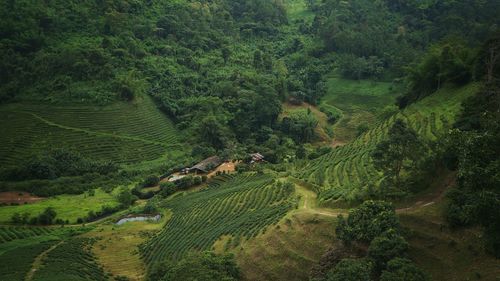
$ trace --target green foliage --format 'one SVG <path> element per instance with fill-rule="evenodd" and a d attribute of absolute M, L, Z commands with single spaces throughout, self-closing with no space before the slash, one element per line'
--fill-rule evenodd
<path fill-rule="evenodd" d="M 61 149 L 54 149 L 34 158 L 21 167 L 5 171 L 4 179 L 11 180 L 44 179 L 53 179 L 65 176 L 75 176 L 92 173 L 103 174 L 103 175 L 115 172 L 119 169 L 115 164 L 108 162 L 93 161 L 82 156 L 77 152 Z"/>
<path fill-rule="evenodd" d="M 103 280 L 109 280 L 103 270 L 98 264 L 94 255 L 91 253 L 90 248 L 94 241 L 87 238 L 72 238 L 66 241 L 65 241 L 47 254 L 42 261 L 43 265 L 40 269 L 36 271 L 33 277 L 33 281 L 39 281 L 48 280 L 52 281 L 65 280 L 94 280 L 98 281 Z"/>
<path fill-rule="evenodd" d="M 419 268 L 415 265 L 410 260 L 402 258 L 395 258 L 387 263 L 387 269 L 383 271 L 380 280 L 383 281 L 426 281 L 430 280 L 429 276 Z"/>
<path fill-rule="evenodd" d="M 358 242 L 370 243 L 374 238 L 391 229 L 399 231 L 400 225 L 393 206 L 389 203 L 384 201 L 366 201 L 358 207 L 350 210 L 346 220 L 342 215 L 339 215 L 339 221 L 336 230 L 337 237 L 345 243 Z"/>
<path fill-rule="evenodd" d="M 199 191 L 168 198 L 162 206 L 172 210 L 173 214 L 162 231 L 152 238 L 141 250 L 143 256 L 148 265 L 167 259 L 172 259 L 181 257 L 193 250 L 207 250 L 211 248 L 214 242 L 223 235 L 230 235 L 234 237 L 255 237 L 268 226 L 276 223 L 294 206 L 290 200 L 290 196 L 293 191 L 293 187 L 274 182 L 273 178 L 264 174 L 251 174 L 247 173 L 236 176 L 222 175 L 212 179 L 208 187 Z"/>
<path fill-rule="evenodd" d="M 373 162 L 376 169 L 383 172 L 385 177 L 390 180 L 391 185 L 397 189 L 402 189 L 402 183 L 401 174 L 405 169 L 406 171 L 413 166 L 422 157 L 423 147 L 422 143 L 419 138 L 417 133 L 407 125 L 404 121 L 397 119 L 392 125 L 388 133 L 387 140 L 378 143 L 372 154 Z"/>
<path fill-rule="evenodd" d="M 36 219 L 36 222 L 43 225 L 48 225 L 53 224 L 55 217 L 56 219 L 57 214 L 55 210 L 51 207 L 47 207 L 41 214 L 40 213 Z"/>
<path fill-rule="evenodd" d="M 33 263 L 36 257 L 37 257 L 57 242 L 54 241 L 50 241 L 48 242 L 44 242 L 29 244 L 12 249 L 4 252 L 0 254 L 0 274 L 3 280 L 7 280 L 18 281 L 25 280 L 26 276 L 31 269 Z"/>
<path fill-rule="evenodd" d="M 153 271 L 147 280 L 154 281 L 170 281 L 181 280 L 192 281 L 196 280 L 219 281 L 219 280 L 232 281 L 240 280 L 240 271 L 234 259 L 234 255 L 217 255 L 211 252 L 204 252 L 200 253 L 191 253 L 181 260 L 174 263 L 170 263 L 160 264 L 153 267 Z"/>
<path fill-rule="evenodd" d="M 371 281 L 371 268 L 372 266 L 370 262 L 362 259 L 343 259 L 329 272 L 328 272 L 326 280 L 329 281 Z"/>
<path fill-rule="evenodd" d="M 487 250 L 497 257 L 500 256 L 500 245 L 499 241 L 500 233 L 500 212 L 497 207 L 500 203 L 500 173 L 500 149 L 500 131 L 498 111 L 500 107 L 498 100 L 500 86 L 496 83 L 489 83 L 475 96 L 464 103 L 464 111 L 456 124 L 460 128 L 453 131 L 448 137 L 448 148 L 454 156 L 457 162 L 455 166 L 458 171 L 458 187 L 448 193 L 449 202 L 445 211 L 445 216 L 448 222 L 454 227 L 480 224 L 485 228 L 484 235 Z M 497 72 L 494 77 L 499 77 Z"/>
<path fill-rule="evenodd" d="M 123 188 L 117 196 L 117 201 L 121 204 L 123 208 L 126 208 L 134 204 L 134 202 L 138 199 L 137 196 L 133 195 L 130 189 L 126 188 Z"/>
<path fill-rule="evenodd" d="M 405 256 L 409 248 L 409 244 L 405 240 L 398 232 L 393 229 L 390 229 L 376 237 L 372 240 L 368 249 L 368 255 L 375 263 L 375 269 L 380 270 L 386 268 L 386 264 L 391 260 L 397 257 L 401 257 Z"/>
<path fill-rule="evenodd" d="M 4 226 L 0 228 L 0 244 L 2 244 L 10 241 L 32 237 L 44 236 L 49 234 L 54 231 L 54 229 L 45 227 L 17 226 Z M 29 221 L 26 219 L 25 224 Z M 29 213 L 28 216 L 29 219 Z"/>
<path fill-rule="evenodd" d="M 160 180 L 160 178 L 158 176 L 154 175 L 148 175 L 141 184 L 142 187 L 153 187 L 159 184 Z"/>
<path fill-rule="evenodd" d="M 433 46 L 422 59 L 419 64 L 409 68 L 407 79 L 409 80 L 410 88 L 409 92 L 398 99 L 399 106 L 403 108 L 412 103 L 430 94 L 439 89 L 446 83 L 452 83 L 458 85 L 463 85 L 467 83 L 472 79 L 473 71 L 473 63 L 476 58 L 477 54 L 460 41 L 454 40 L 449 40 L 437 45 Z"/>
<path fill-rule="evenodd" d="M 299 111 L 293 112 L 290 116 L 284 117 L 281 123 L 281 127 L 283 132 L 290 135 L 297 143 L 304 143 L 311 142 L 316 136 L 315 130 L 318 125 L 318 121 L 310 110 L 308 111 Z"/>

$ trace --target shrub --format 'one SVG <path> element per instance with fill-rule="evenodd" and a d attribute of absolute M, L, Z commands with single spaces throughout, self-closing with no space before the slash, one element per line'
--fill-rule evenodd
<path fill-rule="evenodd" d="M 363 259 L 342 259 L 327 275 L 327 281 L 370 281 L 371 267 L 372 267 L 371 263 Z"/>
<path fill-rule="evenodd" d="M 338 238 L 346 243 L 354 241 L 367 243 L 371 242 L 374 238 L 391 229 L 398 231 L 400 230 L 399 222 L 392 204 L 384 201 L 366 201 L 358 207 L 350 211 L 346 220 L 341 214 L 339 217 L 339 222 L 336 231 Z"/>
<path fill-rule="evenodd" d="M 152 187 L 157 186 L 160 180 L 158 176 L 154 175 L 150 175 L 145 179 L 144 180 L 141 185 L 143 187 Z"/>
<path fill-rule="evenodd" d="M 374 260 L 377 271 L 386 267 L 387 262 L 397 257 L 400 257 L 406 254 L 409 246 L 405 239 L 394 230 L 390 229 L 382 234 L 381 236 L 374 238 L 369 247 L 368 252 L 369 257 Z"/>
<path fill-rule="evenodd" d="M 387 270 L 383 271 L 379 281 L 426 281 L 430 280 L 429 276 L 419 268 L 411 261 L 407 259 L 401 258 L 395 258 L 387 263 Z"/>

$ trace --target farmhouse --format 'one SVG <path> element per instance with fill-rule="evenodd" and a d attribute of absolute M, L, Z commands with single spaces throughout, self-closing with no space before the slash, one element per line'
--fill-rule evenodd
<path fill-rule="evenodd" d="M 250 163 L 253 163 L 265 161 L 263 155 L 259 153 L 252 153 L 251 155 L 250 153 L 251 161 Z"/>
<path fill-rule="evenodd" d="M 211 171 L 217 167 L 221 164 L 222 164 L 222 160 L 217 156 L 212 156 L 200 162 L 194 166 L 190 168 L 189 167 L 189 172 L 192 173 L 199 174 L 197 173 L 205 174 Z"/>

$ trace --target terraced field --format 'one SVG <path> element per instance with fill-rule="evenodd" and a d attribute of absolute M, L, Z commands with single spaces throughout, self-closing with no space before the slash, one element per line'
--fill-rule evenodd
<path fill-rule="evenodd" d="M 294 205 L 290 198 L 293 188 L 287 188 L 268 175 L 247 174 L 232 177 L 228 176 L 226 181 L 220 181 L 201 191 L 175 197 L 165 202 L 165 207 L 170 209 L 174 213 L 163 230 L 151 239 L 142 249 L 144 260 L 149 264 L 169 258 L 179 257 L 191 250 L 209 250 L 217 240 L 223 236 L 230 236 L 234 241 L 244 238 L 255 237 L 268 226 L 277 223 Z"/>
<path fill-rule="evenodd" d="M 8 226 L 0 226 L 0 244 L 15 240 L 46 235 L 51 233 L 55 229 L 46 227 L 30 227 Z"/>
<path fill-rule="evenodd" d="M 460 111 L 461 102 L 478 90 L 479 84 L 472 84 L 458 89 L 445 88 L 419 102 L 383 121 L 379 122 L 371 129 L 347 145 L 335 148 L 332 152 L 306 164 L 297 164 L 295 176 L 315 185 L 321 201 L 335 200 L 340 198 L 348 200 L 356 199 L 360 195 L 371 185 L 377 186 L 381 179 L 381 175 L 373 168 L 370 155 L 377 143 L 385 138 L 392 123 L 397 119 L 402 119 L 418 132 L 421 137 L 428 140 L 434 140 L 445 133 L 451 126 L 456 115 Z"/>
<path fill-rule="evenodd" d="M 93 242 L 91 239 L 83 238 L 73 238 L 58 245 L 44 256 L 41 262 L 42 264 L 40 268 L 34 273 L 32 280 L 37 281 L 41 281 L 45 280 L 56 281 L 60 280 L 65 281 L 70 280 L 74 281 L 81 280 L 93 280 L 97 281 L 102 280 L 109 280 L 108 276 L 98 264 L 94 255 L 91 254 L 90 248 Z"/>
<path fill-rule="evenodd" d="M 2 130 L 0 137 L 0 162 L 2 166 L 14 165 L 27 159 L 33 155 L 50 148 L 61 147 L 72 149 L 95 159 L 109 160 L 124 164 L 141 162 L 158 158 L 165 155 L 178 145 L 178 133 L 170 120 L 158 110 L 150 98 L 146 97 L 134 104 L 126 103 L 117 103 L 113 105 L 104 107 L 82 106 L 55 106 L 31 104 L 11 104 L 0 107 L 0 126 Z"/>

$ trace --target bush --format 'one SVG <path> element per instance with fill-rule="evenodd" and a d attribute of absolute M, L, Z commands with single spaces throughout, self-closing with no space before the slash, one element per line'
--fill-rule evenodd
<path fill-rule="evenodd" d="M 336 229 L 337 237 L 341 240 L 348 244 L 354 241 L 359 242 L 370 243 L 374 238 L 391 229 L 399 232 L 400 228 L 399 221 L 396 215 L 394 207 L 390 203 L 382 201 L 366 201 L 358 207 L 350 211 L 346 220 L 341 214 L 340 216 L 338 225 Z"/>
<path fill-rule="evenodd" d="M 342 259 L 327 275 L 327 281 L 370 281 L 371 269 L 372 266 L 371 263 L 363 259 Z"/>
<path fill-rule="evenodd" d="M 373 239 L 369 247 L 368 252 L 368 256 L 375 261 L 376 270 L 380 270 L 386 267 L 387 262 L 397 257 L 401 257 L 405 255 L 407 251 L 409 246 L 405 239 L 394 230 L 390 229 L 379 236 Z"/>
<path fill-rule="evenodd" d="M 143 187 L 153 187 L 159 184 L 160 178 L 158 176 L 154 175 L 150 175 L 145 179 L 144 180 L 141 185 Z"/>
<path fill-rule="evenodd" d="M 387 263 L 387 270 L 383 271 L 379 281 L 426 281 L 430 280 L 429 276 L 419 268 L 411 261 L 407 259 L 401 258 L 395 258 Z"/>

